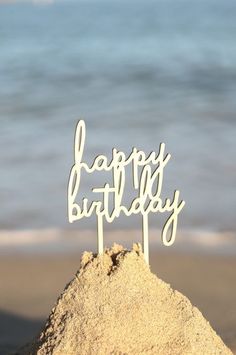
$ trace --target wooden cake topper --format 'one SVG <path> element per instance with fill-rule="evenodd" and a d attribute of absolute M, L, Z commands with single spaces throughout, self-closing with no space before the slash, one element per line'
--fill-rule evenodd
<path fill-rule="evenodd" d="M 162 241 L 164 245 L 169 246 L 173 244 L 175 239 L 179 212 L 180 213 L 185 204 L 184 200 L 179 202 L 179 191 L 175 190 L 172 201 L 167 197 L 164 202 L 161 197 L 164 169 L 170 158 L 170 154 L 165 154 L 165 144 L 161 142 L 158 154 L 152 151 L 148 156 L 143 152 L 134 147 L 127 158 L 125 153 L 114 148 L 112 150 L 112 158 L 109 162 L 107 157 L 103 155 L 98 155 L 94 160 L 91 166 L 87 165 L 83 160 L 83 155 L 86 133 L 85 121 L 80 120 L 77 125 L 75 134 L 74 151 L 74 157 L 75 161 L 70 173 L 68 188 L 68 212 L 69 222 L 71 223 L 84 217 L 90 217 L 94 212 L 97 216 L 98 254 L 103 253 L 103 225 L 104 217 L 107 222 L 111 223 L 114 219 L 119 217 L 121 212 L 128 216 L 135 214 L 142 214 L 142 240 L 144 256 L 147 263 L 149 263 L 148 221 L 148 216 L 150 212 L 154 213 L 159 212 L 169 212 L 170 214 L 162 230 Z M 96 187 L 92 189 L 93 193 L 103 193 L 103 199 L 89 202 L 87 198 L 83 198 L 81 206 L 75 201 L 80 187 L 81 173 L 83 172 L 91 174 L 96 171 L 104 171 L 111 172 L 113 177 L 113 187 L 106 182 L 103 187 Z M 136 198 L 134 198 L 129 207 L 123 205 L 122 202 L 125 184 L 125 169 L 130 163 L 132 166 L 132 173 L 133 187 L 138 193 Z M 114 204 L 112 212 L 109 212 L 109 197 L 111 193 L 114 197 Z"/>

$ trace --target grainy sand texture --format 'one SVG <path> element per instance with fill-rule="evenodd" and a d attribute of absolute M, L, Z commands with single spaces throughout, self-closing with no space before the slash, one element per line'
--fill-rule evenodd
<path fill-rule="evenodd" d="M 24 352 L 28 354 L 47 355 L 78 354 L 82 355 L 95 354 L 101 355 L 112 354 L 189 354 L 232 354 L 202 315 L 198 309 L 192 305 L 187 298 L 164 282 L 151 272 L 143 257 L 140 246 L 136 244 L 131 252 L 116 244 L 102 255 L 98 256 L 88 252 L 83 253 L 80 270 L 72 281 L 68 284 L 51 313 L 43 330 L 31 348 Z"/>

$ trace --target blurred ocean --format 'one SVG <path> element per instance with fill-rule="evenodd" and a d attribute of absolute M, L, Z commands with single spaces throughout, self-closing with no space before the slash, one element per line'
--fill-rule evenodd
<path fill-rule="evenodd" d="M 236 162 L 236 2 L 232 0 L 126 0 L 112 1 L 108 0 L 92 1 L 58 1 L 46 7 L 28 3 L 0 5 L 0 229 L 70 228 L 67 218 L 67 185 L 70 167 L 73 163 L 73 141 L 76 122 L 80 117 L 86 121 L 87 129 L 85 159 L 90 162 L 98 152 L 110 156 L 113 146 L 128 153 L 134 145 L 146 152 L 158 150 L 160 141 L 166 143 L 166 150 L 173 155 L 166 169 L 164 180 L 166 196 L 171 197 L 175 188 L 179 189 L 186 205 L 180 215 L 179 228 L 236 232 Z M 114 228 L 133 227 L 138 228 L 137 219 L 123 217 L 114 224 Z M 78 222 L 72 226 L 95 227 L 95 218 Z M 155 215 L 151 220 L 152 228 L 162 228 L 160 215 Z M 87 194 L 86 176 L 81 186 L 81 195 Z"/>

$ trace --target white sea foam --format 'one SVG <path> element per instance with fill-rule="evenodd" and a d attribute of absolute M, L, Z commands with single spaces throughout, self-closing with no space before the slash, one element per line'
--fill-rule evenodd
<path fill-rule="evenodd" d="M 14 231 L 4 230 L 0 230 L 0 253 L 15 253 L 19 252 L 34 253 L 66 253 L 80 250 L 90 249 L 96 252 L 96 230 L 64 230 L 56 229 L 42 229 Z M 158 250 L 168 252 L 179 252 L 183 251 L 224 254 L 236 254 L 236 237 L 234 233 L 228 232 L 216 232 L 187 230 L 177 233 L 177 237 L 173 246 L 167 248 L 163 246 L 160 238 L 161 232 L 151 228 L 150 233 L 150 249 Z M 104 235 L 105 245 L 109 246 L 116 242 L 124 245 L 129 248 L 134 242 L 141 242 L 141 230 L 128 229 L 124 230 L 111 230 L 105 231 Z"/>

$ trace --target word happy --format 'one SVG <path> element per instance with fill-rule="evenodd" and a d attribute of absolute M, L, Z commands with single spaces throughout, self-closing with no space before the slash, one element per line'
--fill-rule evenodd
<path fill-rule="evenodd" d="M 139 213 L 142 217 L 143 237 L 143 248 L 144 256 L 147 262 L 149 258 L 148 233 L 148 217 L 150 212 L 155 213 L 160 213 L 169 212 L 169 216 L 162 230 L 162 241 L 164 245 L 169 246 L 174 243 L 177 229 L 178 216 L 185 204 L 184 200 L 179 202 L 179 190 L 174 191 L 172 201 L 167 197 L 164 201 L 161 197 L 164 169 L 170 158 L 170 154 L 165 155 L 165 144 L 161 142 L 158 154 L 151 152 L 148 156 L 143 152 L 134 147 L 127 158 L 125 153 L 113 148 L 110 162 L 107 157 L 103 155 L 98 155 L 90 166 L 83 160 L 86 132 L 85 122 L 81 119 L 77 125 L 75 136 L 74 154 L 75 162 L 70 173 L 68 188 L 68 216 L 71 223 L 84 217 L 90 217 L 94 212 L 97 216 L 98 238 L 98 253 L 103 253 L 103 219 L 110 223 L 122 213 L 128 216 Z M 82 172 L 91 174 L 97 171 L 106 171 L 112 173 L 113 181 L 113 185 L 106 183 L 101 187 L 96 187 L 92 189 L 93 193 L 98 193 L 102 194 L 102 199 L 89 202 L 87 198 L 83 198 L 80 206 L 76 201 L 79 190 Z M 128 207 L 122 204 L 126 179 L 125 171 L 128 165 L 132 165 L 132 180 L 134 189 L 137 191 L 137 195 Z M 109 209 L 109 198 L 111 194 L 114 196 L 113 209 Z"/>

